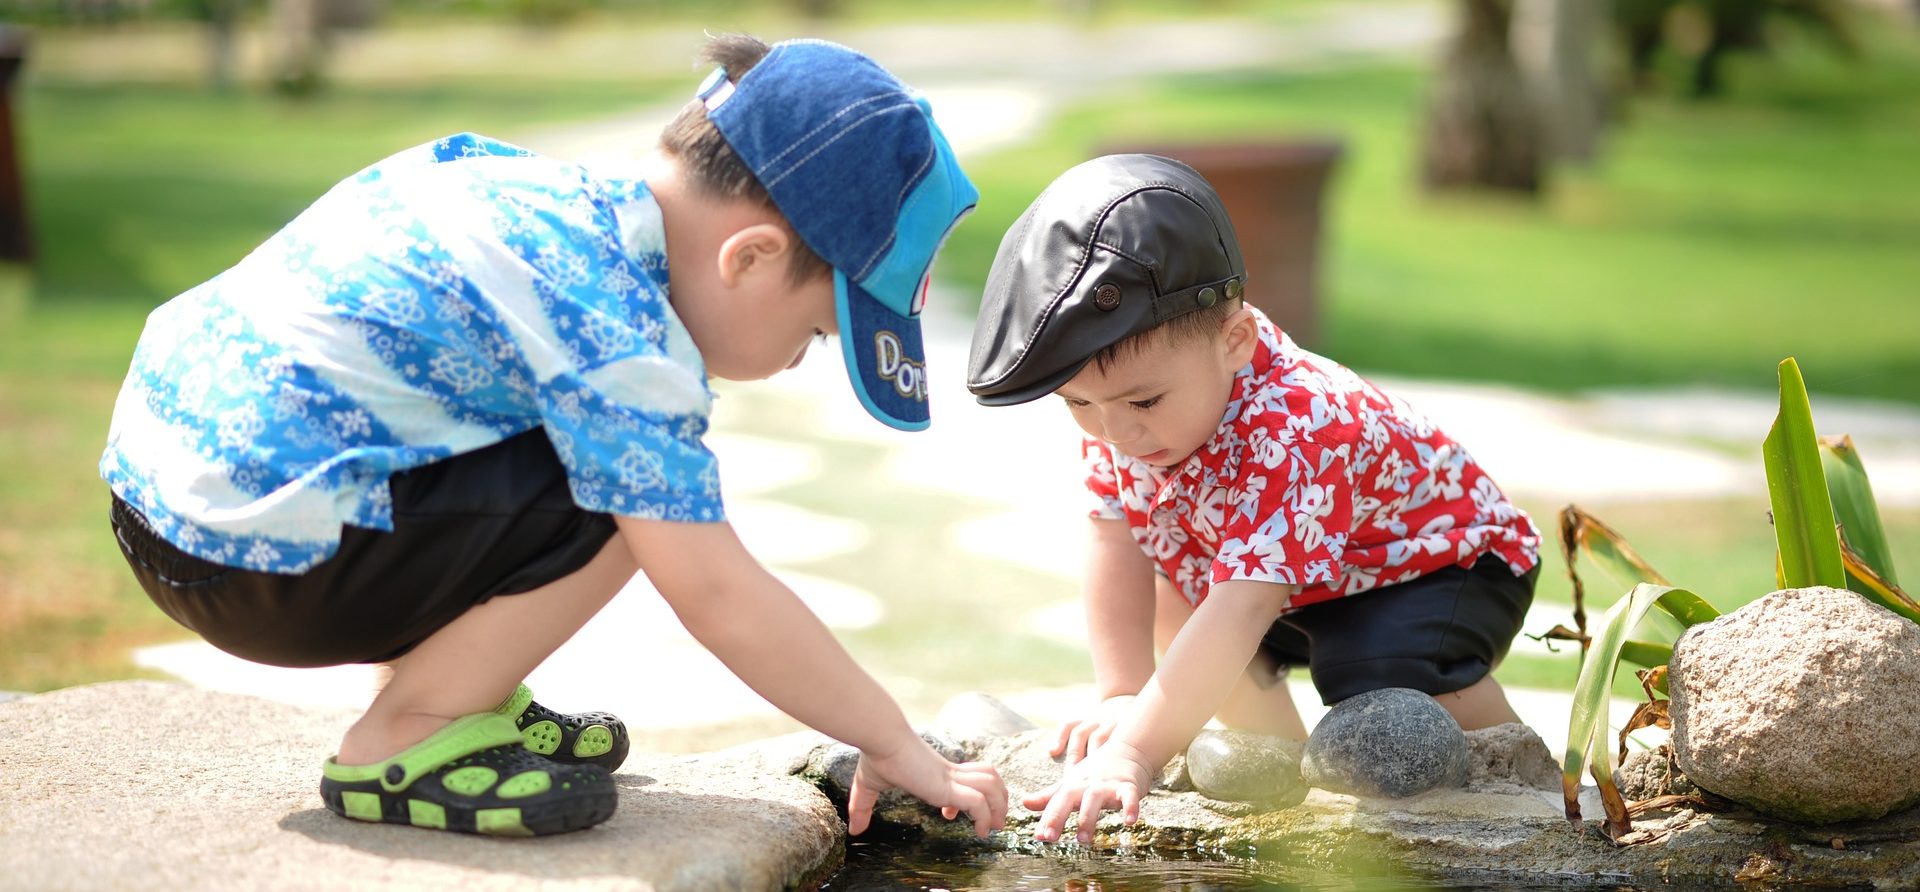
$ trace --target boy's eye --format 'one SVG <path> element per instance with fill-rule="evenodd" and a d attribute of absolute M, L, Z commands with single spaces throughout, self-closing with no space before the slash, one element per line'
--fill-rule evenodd
<path fill-rule="evenodd" d="M 1161 400 L 1163 395 L 1159 395 L 1146 399 L 1129 401 L 1129 405 L 1139 410 L 1147 410 L 1152 408 Z"/>
<path fill-rule="evenodd" d="M 1075 408 L 1083 407 L 1089 405 L 1088 401 L 1064 397 L 1062 397 L 1063 401 L 1070 407 Z"/>

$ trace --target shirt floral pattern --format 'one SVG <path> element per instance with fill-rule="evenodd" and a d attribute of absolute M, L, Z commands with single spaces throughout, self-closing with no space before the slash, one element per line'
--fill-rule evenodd
<path fill-rule="evenodd" d="M 1468 567 L 1485 554 L 1497 555 L 1518 575 L 1538 564 L 1540 536 L 1527 515 L 1515 507 L 1464 450 L 1414 409 L 1337 363 L 1302 349 L 1255 309 L 1261 340 L 1250 363 L 1238 373 L 1218 430 L 1211 440 L 1177 468 L 1160 469 L 1115 451 L 1097 438 L 1084 439 L 1088 489 L 1100 500 L 1092 516 L 1125 520 L 1143 551 L 1167 574 L 1188 602 L 1198 607 L 1214 584 L 1235 579 L 1300 585 L 1288 611 L 1407 580 L 1450 566 Z"/>
<path fill-rule="evenodd" d="M 712 399 L 701 358 L 670 306 L 660 209 L 643 180 L 609 178 L 476 134 L 458 134 L 394 155 L 341 182 L 237 266 L 157 308 L 149 318 L 118 401 L 100 470 L 116 494 L 140 510 L 164 538 L 200 559 L 262 571 L 300 573 L 336 551 L 341 524 L 392 530 L 389 476 L 543 427 L 567 469 L 574 500 L 589 511 L 688 521 L 722 520 L 717 463 L 703 443 Z"/>

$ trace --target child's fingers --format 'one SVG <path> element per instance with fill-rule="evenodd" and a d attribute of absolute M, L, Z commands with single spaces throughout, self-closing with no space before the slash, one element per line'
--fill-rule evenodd
<path fill-rule="evenodd" d="M 1056 758 L 1060 757 L 1067 747 L 1069 737 L 1078 722 L 1070 720 L 1061 724 L 1058 729 L 1056 739 L 1049 752 L 1050 756 Z"/>
<path fill-rule="evenodd" d="M 1081 723 L 1073 731 L 1067 750 L 1066 756 L 1068 764 L 1073 764 L 1084 758 L 1087 752 L 1087 744 L 1089 735 L 1098 727 L 1092 723 Z"/>
<path fill-rule="evenodd" d="M 967 813 L 972 820 L 976 837 L 985 839 L 991 831 L 990 823 L 991 815 L 984 795 L 971 787 L 960 785 L 955 790 L 956 807 Z"/>
<path fill-rule="evenodd" d="M 1031 811 L 1041 812 L 1049 804 L 1060 785 L 1056 784 L 1038 792 L 1029 794 L 1020 800 L 1023 807 Z"/>
<path fill-rule="evenodd" d="M 871 784 L 863 783 L 860 772 L 856 770 L 849 792 L 848 811 L 848 834 L 855 836 L 862 834 L 869 824 L 872 810 L 878 798 L 878 792 Z"/>
<path fill-rule="evenodd" d="M 957 782 L 980 793 L 990 812 L 990 817 L 995 830 L 1004 825 L 1004 819 L 1008 806 L 1009 795 L 1004 782 L 995 768 L 983 763 L 963 763 L 954 777 Z"/>
<path fill-rule="evenodd" d="M 950 806 L 940 809 L 943 819 L 951 821 L 956 818 L 958 814 L 958 809 Z"/>
<path fill-rule="evenodd" d="M 1132 784 L 1123 784 L 1119 789 L 1123 818 L 1124 822 L 1130 825 L 1138 822 L 1140 813 L 1140 794 L 1138 788 Z"/>
<path fill-rule="evenodd" d="M 1079 799 L 1080 790 L 1072 787 L 1065 787 L 1059 789 L 1047 804 L 1041 818 L 1039 829 L 1036 833 L 1036 838 L 1046 841 L 1054 841 L 1060 838 L 1069 814 L 1074 805 Z"/>
<path fill-rule="evenodd" d="M 1095 785 L 1086 791 L 1082 798 L 1079 811 L 1078 838 L 1082 844 L 1088 844 L 1092 842 L 1098 821 L 1106 809 L 1111 794 L 1101 785 Z"/>

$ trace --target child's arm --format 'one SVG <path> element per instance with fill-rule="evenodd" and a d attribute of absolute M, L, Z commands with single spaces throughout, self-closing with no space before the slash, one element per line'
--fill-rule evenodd
<path fill-rule="evenodd" d="M 895 785 L 939 808 L 950 818 L 962 810 L 970 815 L 979 837 L 1004 825 L 1007 794 L 995 768 L 981 763 L 952 764 L 940 756 L 913 731 L 892 698 L 854 662 L 827 629 L 788 588 L 766 571 L 746 550 L 729 524 L 678 523 L 617 517 L 622 536 L 644 572 L 693 635 L 754 690 L 793 717 L 862 751 L 848 807 L 849 833 L 863 832 L 879 792 Z"/>
<path fill-rule="evenodd" d="M 1044 809 L 1034 837 L 1046 841 L 1058 839 L 1070 814 L 1079 811 L 1079 840 L 1089 843 L 1100 815 L 1108 809 L 1121 809 L 1128 824 L 1138 820 L 1139 802 L 1151 786 L 1153 775 L 1194 737 L 1227 696 L 1252 657 L 1262 637 L 1297 590 L 1297 586 L 1251 581 L 1231 581 L 1216 584 L 1176 637 L 1158 670 L 1143 688 L 1132 709 L 1107 744 L 1068 771 L 1060 784 L 1022 800 L 1028 809 Z"/>
<path fill-rule="evenodd" d="M 1156 613 L 1152 563 L 1137 544 L 1125 520 L 1096 518 L 1090 520 L 1090 546 L 1084 580 L 1084 600 L 1089 644 L 1100 705 L 1091 716 L 1064 722 L 1050 754 L 1057 757 L 1064 753 L 1070 765 L 1109 740 L 1130 702 L 1154 674 L 1153 632 Z"/>

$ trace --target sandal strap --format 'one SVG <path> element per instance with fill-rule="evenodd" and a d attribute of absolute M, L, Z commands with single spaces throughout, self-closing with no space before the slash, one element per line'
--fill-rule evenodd
<path fill-rule="evenodd" d="M 518 685 L 515 691 L 498 706 L 493 710 L 497 714 L 502 715 L 510 719 L 517 719 L 533 702 L 533 695 L 531 689 L 523 683 Z"/>
<path fill-rule="evenodd" d="M 336 781 L 351 783 L 377 779 L 387 792 L 396 793 L 409 787 L 419 778 L 465 756 L 499 746 L 522 744 L 522 734 L 511 719 L 493 711 L 461 717 L 419 743 L 380 763 L 362 766 L 341 766 L 332 757 L 323 764 L 323 775 Z"/>

